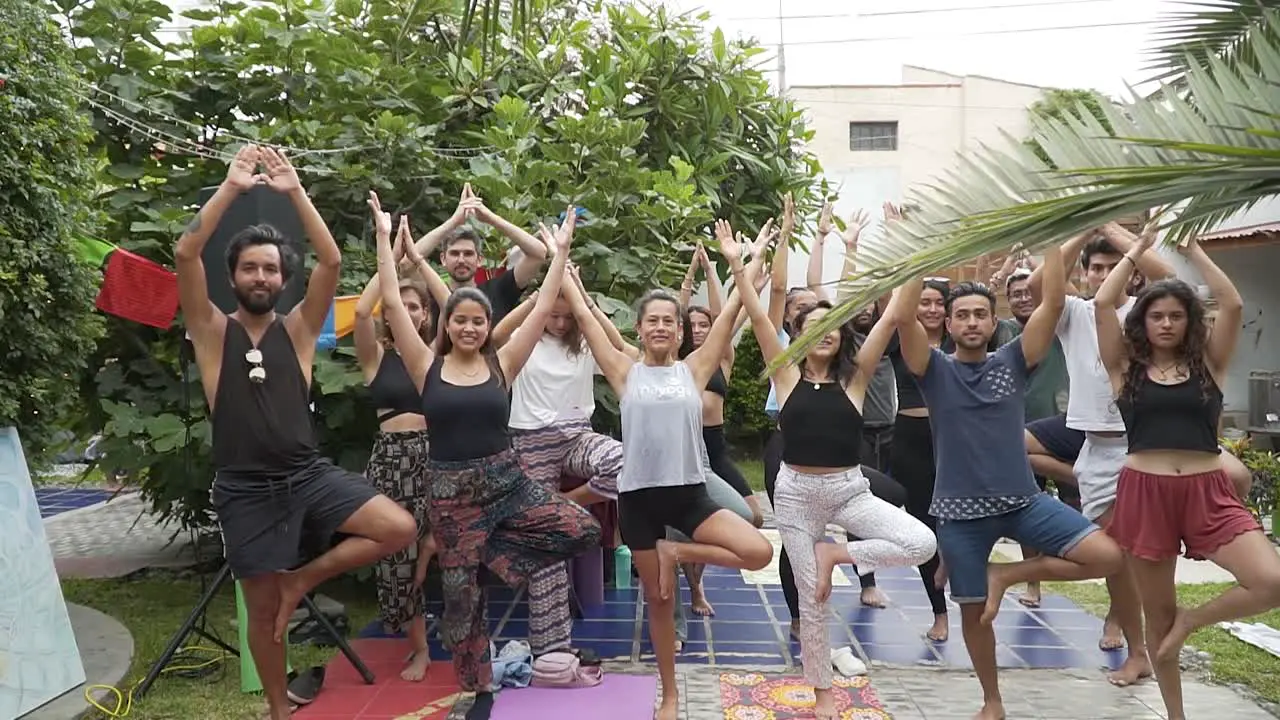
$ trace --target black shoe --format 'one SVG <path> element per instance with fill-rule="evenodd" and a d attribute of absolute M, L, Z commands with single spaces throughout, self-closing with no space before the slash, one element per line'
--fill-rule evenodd
<path fill-rule="evenodd" d="M 317 666 L 306 669 L 300 673 L 293 673 L 287 688 L 287 695 L 290 701 L 300 706 L 304 706 L 313 702 L 323 685 L 325 674 L 325 667 Z"/>

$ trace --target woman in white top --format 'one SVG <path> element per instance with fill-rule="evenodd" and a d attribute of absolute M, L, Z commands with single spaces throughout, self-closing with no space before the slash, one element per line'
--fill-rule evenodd
<path fill-rule="evenodd" d="M 613 438 L 592 431 L 591 419 L 595 408 L 594 377 L 599 371 L 563 291 L 551 308 L 546 324 L 522 372 L 513 383 L 510 422 L 513 446 L 528 477 L 555 493 L 561 493 L 562 477 L 585 478 L 585 483 L 564 495 L 583 506 L 617 498 L 617 478 L 622 466 L 622 444 Z M 534 656 L 571 649 L 572 618 L 569 600 L 569 576 L 567 563 L 559 563 L 535 573 L 529 584 L 530 644 Z M 494 331 L 495 342 L 501 343 L 520 334 L 523 318 L 533 308 L 533 296 L 504 319 Z M 548 228 L 542 227 L 543 239 L 549 247 L 555 247 Z M 575 273 L 570 272 L 564 281 L 581 289 Z"/>
<path fill-rule="evenodd" d="M 673 616 L 675 568 L 683 561 L 743 569 L 760 569 L 767 565 L 773 554 L 772 546 L 748 521 L 712 503 L 705 488 L 701 393 L 723 358 L 740 302 L 736 293 L 700 348 L 682 360 L 677 360 L 683 332 L 678 298 L 664 291 L 652 291 L 639 301 L 636 329 L 642 349 L 638 362 L 616 348 L 572 281 L 564 284 L 575 315 L 600 368 L 621 400 L 624 462 L 618 482 L 620 523 L 624 541 L 630 546 L 646 598 L 651 641 L 658 663 L 664 693 L 655 720 L 677 720 L 679 700 L 675 677 L 675 634 Z M 722 252 L 734 268 L 735 286 L 751 288 L 736 241 L 724 242 Z M 682 532 L 695 542 L 684 544 L 664 540 L 668 526 Z M 753 271 L 758 273 L 763 258 L 752 260 Z"/>

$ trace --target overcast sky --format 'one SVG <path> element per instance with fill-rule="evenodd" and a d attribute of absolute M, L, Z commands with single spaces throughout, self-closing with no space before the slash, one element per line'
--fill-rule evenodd
<path fill-rule="evenodd" d="M 1153 21 L 1179 4 L 1171 0 L 664 0 L 669 5 L 683 9 L 702 8 L 712 13 L 712 22 L 731 35 L 755 36 L 766 45 L 777 46 L 781 30 L 785 39 L 788 85 L 843 84 L 891 84 L 899 81 L 902 64 L 919 65 L 958 74 L 978 74 L 1039 86 L 1093 88 L 1114 96 L 1125 94 L 1126 83 L 1135 84 L 1145 79 L 1146 60 L 1142 50 L 1150 45 Z M 776 53 L 770 53 L 767 67 L 776 68 Z M 1072 29 L 1037 30 L 1075 25 Z M 780 8 L 788 18 L 779 23 Z"/>

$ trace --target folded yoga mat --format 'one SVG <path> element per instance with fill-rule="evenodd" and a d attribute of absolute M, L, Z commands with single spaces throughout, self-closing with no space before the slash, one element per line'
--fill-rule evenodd
<path fill-rule="evenodd" d="M 772 720 L 789 720 L 813 717 L 814 695 L 812 686 L 806 685 L 802 678 L 744 672 L 720 674 L 720 693 L 725 719 L 768 718 Z M 845 678 L 837 676 L 833 681 L 833 692 L 837 717 L 855 720 L 891 720 L 892 716 L 884 709 L 866 677 Z"/>
<path fill-rule="evenodd" d="M 575 689 L 541 688 L 505 689 L 498 694 L 489 720 L 529 720 L 533 718 L 563 718 L 567 720 L 607 719 L 612 720 L 652 720 L 657 690 L 657 679 L 655 675 L 606 674 L 602 684 L 592 688 Z"/>

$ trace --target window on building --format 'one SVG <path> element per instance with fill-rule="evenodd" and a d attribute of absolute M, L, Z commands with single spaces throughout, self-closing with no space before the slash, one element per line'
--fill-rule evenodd
<path fill-rule="evenodd" d="M 898 147 L 898 121 L 888 122 L 850 122 L 849 126 L 851 151 L 896 151 Z"/>

